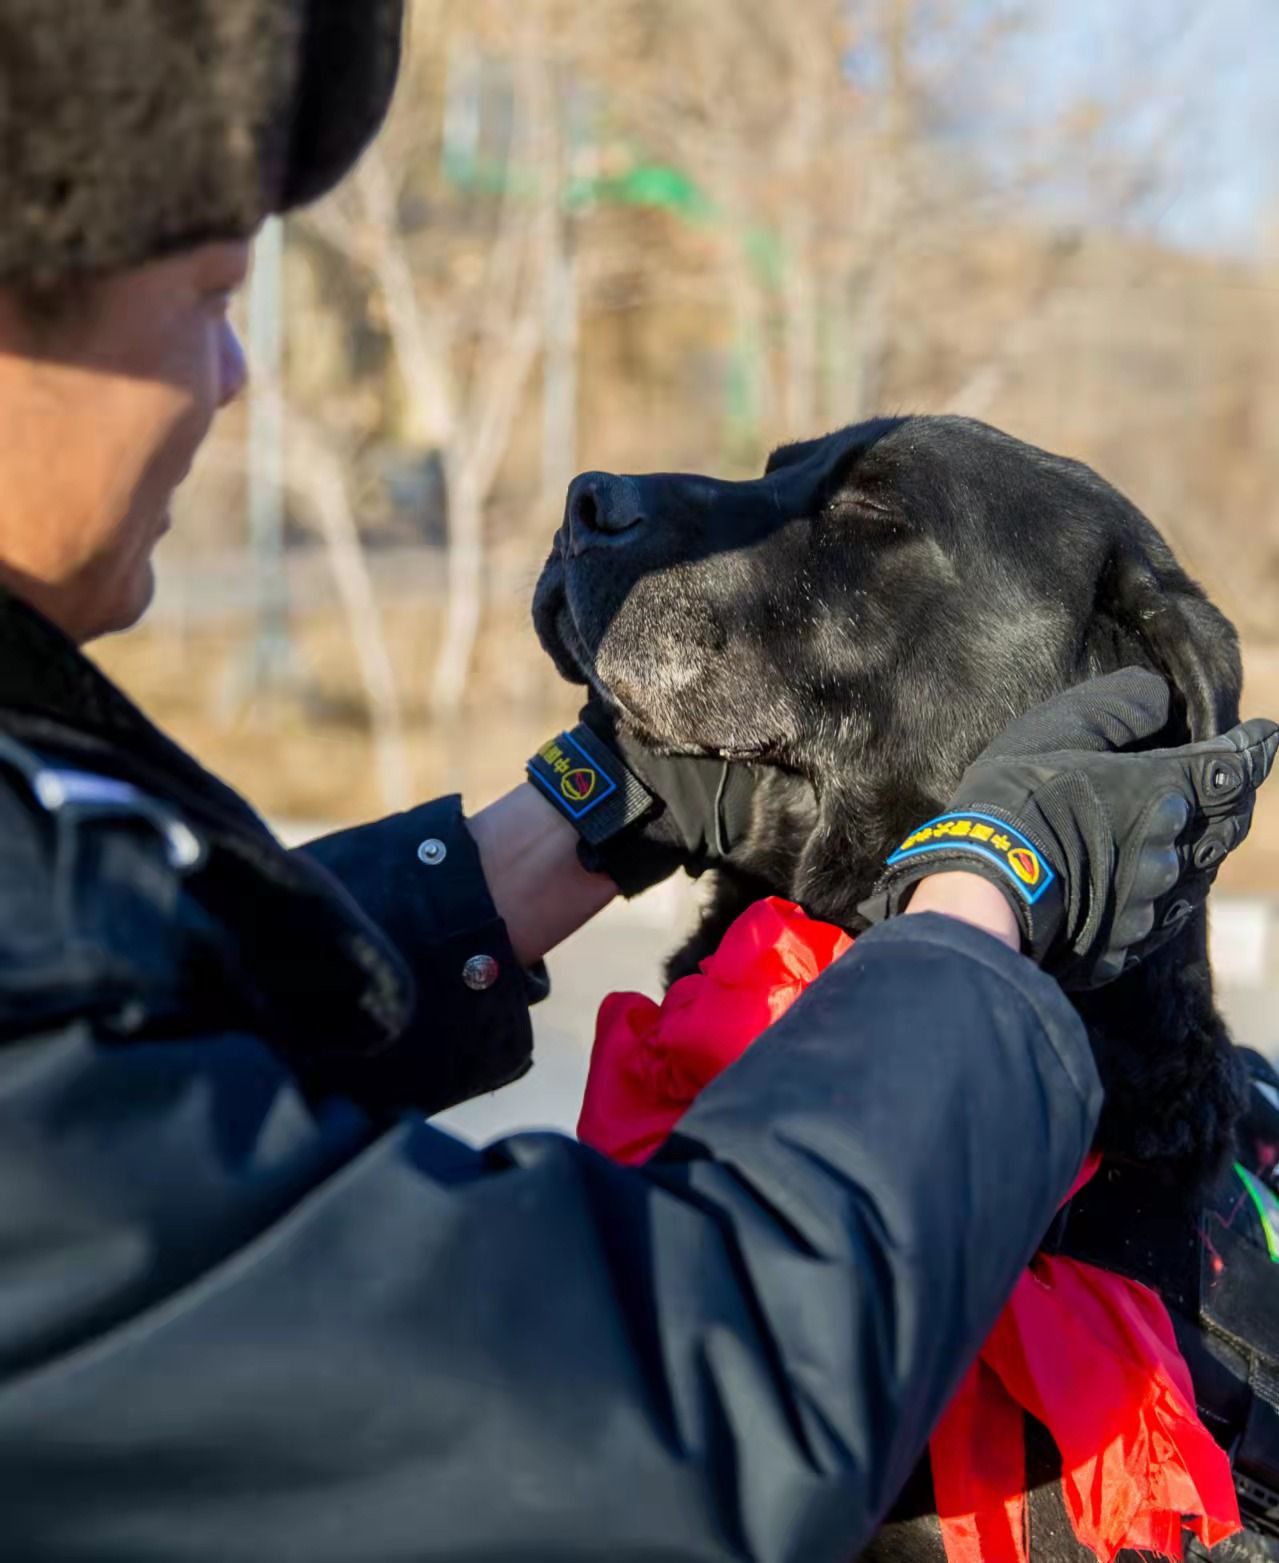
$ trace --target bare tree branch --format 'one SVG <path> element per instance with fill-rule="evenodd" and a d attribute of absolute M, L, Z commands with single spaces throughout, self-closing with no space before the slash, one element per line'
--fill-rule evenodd
<path fill-rule="evenodd" d="M 381 798 L 389 811 L 406 809 L 413 800 L 412 778 L 399 693 L 375 595 L 350 502 L 346 466 L 327 441 L 301 417 L 290 419 L 289 483 L 309 511 L 323 538 L 350 628 L 352 644 L 368 702 Z"/>

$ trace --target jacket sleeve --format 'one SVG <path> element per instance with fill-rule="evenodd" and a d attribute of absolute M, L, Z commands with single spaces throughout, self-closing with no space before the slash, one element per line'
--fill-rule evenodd
<path fill-rule="evenodd" d="M 330 835 L 298 849 L 329 872 L 393 941 L 415 978 L 418 991 L 417 1021 L 389 1053 L 336 1073 L 337 1065 L 316 1085 L 351 1095 L 371 1108 L 414 1108 L 429 1115 L 514 1081 L 532 1066 L 532 1033 L 528 1009 L 550 991 L 544 966 L 521 969 L 490 896 L 476 848 L 464 821 L 460 798 L 453 795 L 368 825 Z"/>
<path fill-rule="evenodd" d="M 919 915 L 872 931 L 696 1102 L 668 1149 L 643 1169 L 623 1169 L 565 1138 L 530 1134 L 475 1153 L 416 1119 L 379 1133 L 341 1106 L 311 1111 L 266 1051 L 247 1038 L 111 1050 L 69 1034 L 0 1060 L 0 1513 L 14 1558 L 189 1563 L 565 1560 L 739 1559 L 847 1563 L 876 1527 L 1077 1171 L 1094 1131 L 1101 1094 L 1082 1025 L 1056 987 L 1023 959 L 960 923 Z"/>

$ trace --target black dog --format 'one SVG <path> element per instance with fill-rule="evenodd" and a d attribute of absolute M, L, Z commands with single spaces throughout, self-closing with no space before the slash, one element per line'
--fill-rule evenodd
<path fill-rule="evenodd" d="M 671 977 L 692 969 L 749 901 L 774 892 L 794 898 L 811 914 L 858 931 L 857 903 L 868 894 L 886 856 L 913 826 L 941 811 L 963 769 L 1014 716 L 1062 688 L 1099 673 L 1138 663 L 1166 675 L 1178 695 L 1167 744 L 1214 735 L 1237 721 L 1241 674 L 1236 636 L 1136 507 L 1086 466 L 1045 453 L 974 421 L 941 416 L 873 421 L 774 453 L 761 480 L 734 483 L 687 475 L 578 477 L 534 602 L 541 640 L 567 678 L 594 686 L 638 739 L 666 752 L 714 753 L 766 766 L 750 834 L 719 875 L 701 929 L 669 965 Z M 1098 1141 L 1103 1152 L 1173 1168 L 1184 1187 L 1203 1181 L 1222 1163 L 1240 1105 L 1240 1086 L 1225 1027 L 1214 1006 L 1202 911 L 1163 951 L 1131 975 L 1078 1001 L 1104 1072 L 1107 1104 Z"/>
<path fill-rule="evenodd" d="M 539 636 L 568 680 L 589 684 L 639 741 L 666 752 L 728 755 L 763 766 L 750 832 L 721 870 L 698 932 L 668 964 L 671 977 L 690 970 L 752 899 L 779 893 L 858 933 L 858 906 L 905 832 L 942 809 L 964 768 L 1012 717 L 1070 684 L 1132 663 L 1156 669 L 1176 690 L 1173 719 L 1157 743 L 1206 738 L 1237 722 L 1241 670 L 1234 630 L 1184 572 L 1139 510 L 1092 471 L 963 418 L 882 419 L 776 452 L 761 480 L 736 484 L 677 474 L 625 479 L 595 472 L 577 480 L 534 603 Z M 1251 1121 L 1271 1101 L 1250 1093 L 1213 999 L 1202 910 L 1163 951 L 1107 988 L 1077 997 L 1108 1087 L 1098 1146 L 1108 1154 L 1106 1172 L 1074 1200 L 1052 1246 L 1155 1286 L 1173 1311 L 1204 1416 L 1231 1452 L 1249 1530 L 1220 1547 L 1223 1563 L 1279 1557 L 1279 1444 L 1279 1402 L 1264 1389 L 1279 1362 L 1273 1273 L 1258 1231 L 1238 1236 L 1239 1189 L 1223 1164 L 1245 1096 L 1250 1108 L 1240 1146 L 1279 1132 Z M 1026 1418 L 1027 1532 L 1036 1563 L 1078 1563 L 1085 1555 L 1067 1524 L 1052 1438 Z M 934 1563 L 942 1553 L 928 1460 L 924 1459 L 865 1557 L 869 1563 Z"/>
<path fill-rule="evenodd" d="M 720 871 L 699 931 L 669 962 L 670 977 L 689 971 L 751 900 L 776 892 L 851 930 L 885 857 L 915 824 L 941 811 L 963 769 L 1017 713 L 1094 674 L 1138 663 L 1164 674 L 1176 692 L 1174 715 L 1159 744 L 1206 738 L 1236 723 L 1241 676 L 1236 636 L 1138 510 L 1093 472 L 966 419 L 882 419 L 776 452 L 761 480 L 735 484 L 689 475 L 579 477 L 534 601 L 538 634 L 566 678 L 591 685 L 638 740 L 664 752 L 726 755 L 762 766 L 750 832 Z M 1155 1286 L 1175 1313 L 1204 1414 L 1231 1449 L 1251 1530 L 1219 1549 L 1231 1563 L 1279 1557 L 1279 1465 L 1279 1402 L 1254 1390 L 1279 1360 L 1279 1328 L 1239 1331 L 1238 1320 L 1273 1317 L 1273 1277 L 1263 1249 L 1233 1249 L 1230 1264 L 1201 1268 L 1208 1225 L 1225 1244 L 1240 1203 L 1229 1173 L 1213 1181 L 1232 1144 L 1247 1085 L 1213 1001 L 1202 910 L 1152 960 L 1108 987 L 1078 997 L 1108 1088 L 1099 1141 L 1108 1171 L 1072 1203 L 1059 1247 Z M 1052 1438 L 1027 1418 L 1028 1526 L 1036 1563 L 1076 1563 L 1083 1555 L 1066 1520 Z M 928 1460 L 923 1461 L 867 1554 L 867 1563 L 933 1563 L 942 1553 Z"/>

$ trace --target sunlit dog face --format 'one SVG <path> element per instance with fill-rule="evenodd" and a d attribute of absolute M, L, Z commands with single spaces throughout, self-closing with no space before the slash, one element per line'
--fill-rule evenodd
<path fill-rule="evenodd" d="M 722 876 L 702 933 L 671 966 L 686 971 L 747 899 L 769 892 L 793 896 L 814 914 L 851 927 L 886 855 L 911 827 L 943 807 L 964 768 L 1016 714 L 1078 680 L 1133 663 L 1165 674 L 1176 691 L 1176 717 L 1162 741 L 1207 737 L 1236 721 L 1241 674 L 1233 629 L 1189 579 L 1139 510 L 1093 472 L 967 419 L 922 417 L 874 421 L 776 452 L 759 480 L 731 483 L 691 474 L 578 477 L 535 596 L 534 618 L 543 643 L 567 679 L 592 685 L 639 740 L 662 750 L 746 758 L 766 767 L 752 830 Z M 1167 1121 L 1145 1138 L 1148 1147 L 1212 1139 L 1211 1125 L 1190 1126 L 1191 1076 L 1204 1101 L 1221 1030 L 1202 963 L 1205 927 L 1201 916 L 1162 961 L 1103 992 L 1088 1020 L 1133 1032 L 1132 1095 L 1111 1089 L 1112 1118 L 1140 1099 Z M 1140 1078 L 1144 1048 L 1165 1055 L 1168 1033 L 1190 1025 L 1202 1032 L 1200 1059 L 1158 1104 Z M 1172 992 L 1191 968 L 1200 973 L 1194 993 Z"/>
<path fill-rule="evenodd" d="M 927 625 L 931 641 L 955 576 L 927 511 L 920 512 L 903 490 L 900 425 L 884 422 L 777 452 L 762 479 L 733 484 L 697 476 L 662 474 L 628 478 L 586 473 L 571 488 L 564 522 L 539 590 L 534 614 L 544 642 L 568 677 L 585 676 L 643 732 L 671 748 L 801 762 L 809 741 L 829 722 L 844 723 L 865 708 L 864 687 L 897 662 L 905 627 Z"/>
<path fill-rule="evenodd" d="M 965 419 L 881 419 L 775 453 L 762 479 L 734 484 L 700 476 L 587 474 L 576 480 L 534 603 L 538 633 L 566 677 L 592 683 L 642 735 L 668 749 L 756 757 L 795 769 L 824 789 L 839 782 L 852 762 L 879 770 L 885 744 L 901 781 L 944 788 L 1011 716 L 1079 677 L 1133 660 L 1170 672 L 1188 702 L 1189 727 L 1219 727 L 1238 688 L 1231 631 L 1188 584 L 1148 522 L 1096 474 Z M 1187 625 L 1186 612 L 1211 622 Z"/>

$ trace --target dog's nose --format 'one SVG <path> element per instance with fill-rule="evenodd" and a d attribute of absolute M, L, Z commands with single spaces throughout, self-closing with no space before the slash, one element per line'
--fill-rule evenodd
<path fill-rule="evenodd" d="M 572 551 L 577 554 L 585 548 L 603 543 L 642 524 L 645 518 L 638 487 L 632 479 L 601 472 L 590 472 L 581 475 L 571 483 L 566 502 L 566 526 Z"/>

